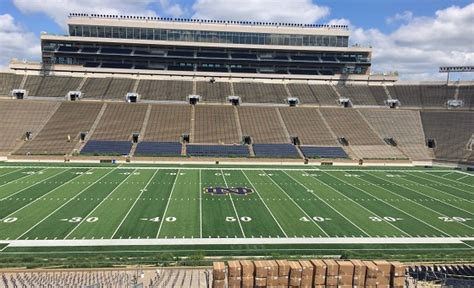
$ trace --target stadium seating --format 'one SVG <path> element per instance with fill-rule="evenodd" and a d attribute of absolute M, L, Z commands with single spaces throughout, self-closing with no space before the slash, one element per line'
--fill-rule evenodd
<path fill-rule="evenodd" d="M 319 113 L 319 110 L 315 108 L 299 107 L 289 107 L 287 108 L 279 108 L 283 119 L 290 135 L 298 136 L 302 145 L 314 145 L 333 146 L 337 144 L 337 140 L 331 133 L 331 132 L 324 122 Z"/>
<path fill-rule="evenodd" d="M 103 97 L 106 93 L 111 83 L 112 79 L 113 78 L 87 78 L 84 84 L 81 89 L 83 99 L 84 98 L 91 98 L 102 99 Z"/>
<path fill-rule="evenodd" d="M 354 105 L 378 105 L 377 101 L 371 92 L 369 86 L 365 85 L 354 85 L 350 86 L 342 85 L 336 85 L 335 87 L 339 92 L 342 98 L 349 98 Z"/>
<path fill-rule="evenodd" d="M 281 158 L 296 158 L 300 157 L 300 156 L 295 146 L 291 144 L 254 144 L 253 146 L 254 152 L 256 157 L 260 157 Z"/>
<path fill-rule="evenodd" d="M 136 156 L 180 156 L 181 154 L 182 147 L 181 143 L 177 142 L 139 142 L 134 154 Z"/>
<path fill-rule="evenodd" d="M 463 159 L 468 152 L 466 148 L 469 140 L 474 133 L 474 113 L 466 111 L 446 112 L 448 111 L 422 111 L 421 116 L 425 137 L 430 138 L 435 140 L 436 145 L 434 152 L 437 159 L 452 161 L 459 161 Z"/>
<path fill-rule="evenodd" d="M 147 108 L 147 105 L 141 104 L 110 103 L 108 103 L 106 109 L 91 138 L 94 140 L 131 140 L 132 136 L 132 133 L 140 133 L 144 121 Z"/>
<path fill-rule="evenodd" d="M 71 152 L 80 140 L 80 132 L 89 132 L 102 107 L 103 103 L 79 102 L 63 102 L 51 117 L 47 123 L 33 140 L 25 142 L 14 154 L 42 154 L 63 155 Z"/>
<path fill-rule="evenodd" d="M 357 159 L 389 159 L 387 160 L 394 159 L 408 159 L 408 157 L 396 147 L 391 146 L 387 145 L 351 145 L 350 148 L 353 154 Z"/>
<path fill-rule="evenodd" d="M 192 81 L 163 80 L 140 80 L 140 82 L 137 89 L 137 93 L 141 95 L 142 99 L 146 100 L 185 101 L 187 96 L 193 93 L 193 85 Z"/>
<path fill-rule="evenodd" d="M 146 128 L 145 135 L 142 136 L 144 141 L 159 142 L 177 142 L 183 134 L 190 134 L 191 112 L 191 107 L 188 105 L 152 105 L 152 107 L 148 121 L 148 124 Z"/>
<path fill-rule="evenodd" d="M 410 107 L 421 108 L 422 104 L 421 99 L 421 90 L 419 85 L 394 85 L 392 86 L 387 86 L 392 99 L 398 99 L 403 107 Z"/>
<path fill-rule="evenodd" d="M 5 154 L 13 151 L 18 145 L 22 144 L 25 139 L 26 132 L 32 132 L 32 137 L 36 137 L 41 128 L 50 116 L 60 104 L 52 102 L 3 100 L 0 103 L 0 153 Z"/>
<path fill-rule="evenodd" d="M 124 99 L 126 94 L 133 91 L 133 86 L 136 80 L 132 79 L 124 78 L 112 78 L 109 87 L 103 96 L 104 96 L 103 99 Z"/>
<path fill-rule="evenodd" d="M 237 128 L 237 118 L 234 109 L 236 107 L 228 106 L 210 106 L 196 105 L 195 116 L 195 126 L 194 135 L 192 135 L 192 143 L 204 143 L 208 144 L 212 143 L 227 144 L 233 144 L 240 143 L 241 140 Z"/>
<path fill-rule="evenodd" d="M 196 94 L 201 96 L 205 102 L 227 102 L 227 97 L 231 95 L 230 83 L 226 82 L 212 82 L 196 81 Z"/>
<path fill-rule="evenodd" d="M 80 153 L 84 155 L 110 155 L 112 156 L 127 155 L 129 154 L 133 144 L 129 141 L 107 141 L 89 140 L 83 148 Z"/>
<path fill-rule="evenodd" d="M 242 134 L 251 137 L 253 143 L 288 143 L 289 140 L 279 118 L 277 108 L 269 107 L 245 107 L 243 106 L 238 108 L 240 121 L 242 129 Z"/>
<path fill-rule="evenodd" d="M 445 107 L 448 100 L 450 99 L 454 99 L 456 88 L 455 86 L 437 85 L 421 85 L 421 99 L 422 107 L 427 108 L 436 107 L 438 108 Z"/>
<path fill-rule="evenodd" d="M 287 98 L 288 98 L 288 94 L 283 84 L 274 84 L 254 83 L 250 82 L 246 83 L 242 82 L 238 82 L 233 84 L 234 88 L 234 95 L 242 97 L 243 103 L 285 103 Z"/>
<path fill-rule="evenodd" d="M 329 85 L 310 85 L 310 87 L 313 92 L 321 106 L 338 106 L 337 101 L 339 97 L 332 87 Z"/>
<path fill-rule="evenodd" d="M 79 77 L 48 76 L 41 76 L 29 75 L 25 83 L 24 89 L 28 91 L 28 96 L 54 97 L 65 97 L 69 91 L 75 91 L 79 86 L 83 78 Z"/>
<path fill-rule="evenodd" d="M 0 73 L 0 96 L 9 96 L 12 89 L 19 89 L 20 87 L 21 82 L 24 76 L 25 75 L 18 75 L 10 73 Z"/>
<path fill-rule="evenodd" d="M 241 145 L 197 145 L 191 144 L 186 146 L 186 151 L 188 156 L 194 156 L 215 157 L 249 157 L 249 151 L 247 146 Z"/>
<path fill-rule="evenodd" d="M 385 145 L 381 138 L 377 135 L 360 115 L 357 110 L 353 109 L 322 108 L 320 109 L 321 113 L 326 120 L 330 127 L 337 137 L 344 137 L 349 141 L 350 145 Z"/>
<path fill-rule="evenodd" d="M 474 86 L 472 85 L 468 85 L 470 86 L 460 86 L 459 89 L 458 95 L 458 99 L 463 101 L 464 104 L 464 108 L 469 109 L 474 109 Z"/>
<path fill-rule="evenodd" d="M 348 156 L 344 150 L 340 147 L 327 147 L 305 146 L 300 146 L 300 149 L 305 157 L 308 158 L 348 158 Z"/>
<path fill-rule="evenodd" d="M 360 109 L 361 112 L 367 120 L 382 138 L 394 138 L 398 145 L 398 148 L 402 150 L 410 159 L 419 160 L 425 160 L 433 158 L 433 156 L 427 148 L 425 142 L 423 128 L 421 121 L 420 114 L 418 111 L 401 110 L 395 111 L 391 110 L 369 109 Z"/>
<path fill-rule="evenodd" d="M 287 84 L 287 86 L 289 90 L 292 97 L 294 97 L 298 98 L 301 103 L 304 104 L 308 104 L 319 105 L 319 102 L 309 84 Z"/>

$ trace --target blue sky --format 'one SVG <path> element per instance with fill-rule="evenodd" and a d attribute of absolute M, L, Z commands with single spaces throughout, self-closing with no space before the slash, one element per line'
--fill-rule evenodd
<path fill-rule="evenodd" d="M 11 35 L 26 42 L 37 41 L 27 49 L 15 47 L 13 43 L 0 45 L 0 66 L 4 66 L 10 57 L 38 59 L 39 36 L 41 31 L 57 34 L 66 34 L 65 20 L 68 12 L 85 12 L 133 14 L 222 19 L 255 20 L 289 22 L 342 23 L 349 24 L 352 30 L 352 42 L 374 46 L 374 71 L 398 70 L 407 79 L 442 79 L 436 72 L 439 65 L 474 65 L 474 4 L 467 0 L 238 0 L 69 0 L 0 0 L 0 41 Z M 446 43 L 451 43 L 446 47 L 439 47 Z"/>

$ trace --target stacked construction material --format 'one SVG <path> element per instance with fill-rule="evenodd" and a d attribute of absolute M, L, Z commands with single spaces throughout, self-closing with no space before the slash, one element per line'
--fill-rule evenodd
<path fill-rule="evenodd" d="M 276 262 L 278 266 L 278 286 L 283 287 L 287 287 L 289 283 L 290 267 L 289 261 L 285 260 L 276 260 Z"/>
<path fill-rule="evenodd" d="M 255 267 L 253 262 L 249 260 L 244 260 L 240 261 L 242 272 L 242 288 L 249 288 L 254 287 L 254 279 Z"/>
<path fill-rule="evenodd" d="M 396 288 L 402 288 L 404 287 L 405 279 L 405 265 L 399 262 L 392 262 L 391 265 L 391 277 L 392 275 L 391 282 L 391 287 Z"/>
<path fill-rule="evenodd" d="M 224 288 L 226 283 L 225 284 L 226 267 L 224 262 L 214 262 L 213 265 L 213 287 L 216 288 Z"/>
<path fill-rule="evenodd" d="M 311 288 L 313 284 L 314 272 L 314 268 L 310 261 L 305 260 L 303 261 L 299 261 L 300 264 L 302 268 L 302 272 L 301 285 L 300 287 L 306 287 Z"/>
<path fill-rule="evenodd" d="M 310 260 L 290 261 L 286 260 L 230 261 L 228 263 L 227 280 L 226 277 L 226 268 L 224 262 L 214 262 L 213 271 L 214 280 L 213 287 L 241 287 L 245 288 L 256 287 L 310 287 L 321 288 L 325 287 L 332 288 L 368 287 L 385 288 L 393 287 L 396 288 L 403 288 L 405 280 L 405 266 L 399 262 L 389 262 L 381 260 L 376 261 L 346 260 L 341 260 L 326 259 L 322 260 Z"/>
<path fill-rule="evenodd" d="M 374 264 L 378 267 L 377 276 L 377 287 L 385 288 L 389 288 L 390 287 L 390 283 L 392 266 L 388 261 L 382 260 L 377 260 L 379 261 L 374 261 Z"/>
<path fill-rule="evenodd" d="M 314 276 L 313 287 L 318 288 L 324 288 L 326 283 L 326 280 L 327 266 L 324 261 L 320 260 L 311 260 L 311 264 L 313 265 L 314 272 Z"/>
<path fill-rule="evenodd" d="M 377 286 L 377 282 L 378 268 L 373 262 L 369 261 L 363 261 L 363 263 L 366 267 L 366 273 L 365 286 L 370 287 L 375 287 Z"/>
<path fill-rule="evenodd" d="M 324 261 L 327 267 L 326 278 L 326 287 L 330 288 L 333 287 L 337 287 L 338 285 L 339 266 L 337 262 L 336 261 L 331 259 L 324 260 Z"/>
<path fill-rule="evenodd" d="M 354 269 L 354 264 L 349 261 L 338 261 L 339 269 L 339 276 L 338 287 L 341 288 L 349 288 L 353 287 Z"/>
<path fill-rule="evenodd" d="M 367 267 L 361 260 L 351 260 L 351 262 L 354 266 L 354 270 L 353 285 L 356 288 L 365 286 L 365 281 L 366 277 Z"/>
<path fill-rule="evenodd" d="M 302 273 L 302 268 L 299 262 L 295 261 L 290 261 L 289 264 L 290 269 L 289 278 L 289 286 L 296 287 L 300 287 L 301 283 Z"/>
<path fill-rule="evenodd" d="M 242 272 L 241 263 L 238 261 L 229 261 L 228 264 L 228 287 L 231 288 L 239 288 L 241 287 L 242 279 Z"/>

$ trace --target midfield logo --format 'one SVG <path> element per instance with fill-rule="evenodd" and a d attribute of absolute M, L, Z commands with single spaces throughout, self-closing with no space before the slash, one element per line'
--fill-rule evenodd
<path fill-rule="evenodd" d="M 219 187 L 208 187 L 204 189 L 204 192 L 207 193 L 217 195 L 225 195 L 230 193 L 240 195 L 246 195 L 251 193 L 254 191 L 250 188 L 242 187 L 221 187 L 217 186 Z"/>

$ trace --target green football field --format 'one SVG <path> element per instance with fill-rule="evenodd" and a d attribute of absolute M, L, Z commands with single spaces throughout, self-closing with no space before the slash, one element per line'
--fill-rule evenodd
<path fill-rule="evenodd" d="M 187 166 L 173 165 L 151 166 L 126 165 L 122 166 L 76 165 L 5 164 L 0 169 L 0 251 L 8 251 L 17 247 L 38 247 L 79 246 L 162 245 L 209 245 L 276 244 L 291 251 L 291 245 L 380 243 L 423 244 L 468 243 L 474 239 L 474 176 L 465 172 L 445 169 L 403 168 L 378 167 L 365 169 L 328 167 L 242 166 Z M 245 195 L 233 192 L 246 191 Z M 214 194 L 219 191 L 225 194 Z"/>

